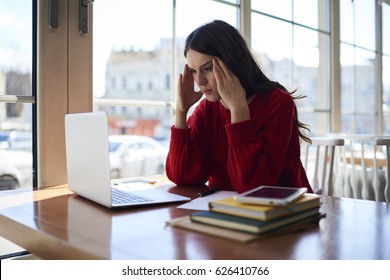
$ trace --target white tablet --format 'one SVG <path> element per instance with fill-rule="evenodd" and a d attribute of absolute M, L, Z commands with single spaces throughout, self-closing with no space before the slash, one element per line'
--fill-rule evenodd
<path fill-rule="evenodd" d="M 278 206 L 284 206 L 289 204 L 297 199 L 307 192 L 307 188 L 294 188 L 290 187 L 268 186 L 261 186 L 256 188 L 238 195 L 234 196 L 235 200 L 245 203 L 256 204 Z"/>

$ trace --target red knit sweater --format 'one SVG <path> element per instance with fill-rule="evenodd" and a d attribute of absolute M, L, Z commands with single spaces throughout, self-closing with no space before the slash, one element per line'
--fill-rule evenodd
<path fill-rule="evenodd" d="M 170 148 L 166 163 L 166 170 L 168 178 L 179 186 L 198 185 L 208 182 L 209 189 L 216 187 L 226 190 L 235 190 L 240 193 L 261 185 L 268 185 L 298 187 L 305 187 L 312 191 L 300 159 L 300 148 L 297 124 L 295 120 L 294 102 L 290 94 L 279 89 L 275 89 L 265 96 L 257 95 L 249 105 L 251 120 L 231 124 L 231 113 L 219 102 L 210 102 L 205 99 L 201 101 L 187 121 L 188 129 L 178 129 L 173 126 L 171 130 Z"/>

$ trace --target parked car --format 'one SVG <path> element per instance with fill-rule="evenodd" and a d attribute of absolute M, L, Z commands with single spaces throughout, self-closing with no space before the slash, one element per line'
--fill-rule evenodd
<path fill-rule="evenodd" d="M 31 186 L 32 182 L 33 169 L 32 166 L 32 152 L 11 150 L 0 149 L 0 190 L 9 190 Z"/>
<path fill-rule="evenodd" d="M 168 149 L 156 140 L 148 136 L 130 135 L 111 135 L 109 138 L 109 146 L 111 170 L 111 178 L 123 178 L 141 176 L 147 176 L 157 174 L 165 174 L 165 162 Z"/>
<path fill-rule="evenodd" d="M 3 149 L 9 149 L 27 151 L 31 152 L 32 150 L 32 136 L 31 132 L 15 130 L 2 130 L 4 131 L 0 131 L 0 148 Z"/>

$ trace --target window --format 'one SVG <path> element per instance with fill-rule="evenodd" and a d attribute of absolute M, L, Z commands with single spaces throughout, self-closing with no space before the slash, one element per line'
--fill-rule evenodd
<path fill-rule="evenodd" d="M 381 129 L 377 127 L 377 118 L 378 114 L 376 83 L 375 74 L 376 70 L 375 19 L 375 6 L 378 1 L 354 0 L 340 0 L 340 38 L 341 42 L 340 49 L 341 77 L 341 98 L 342 120 L 342 130 L 344 133 L 375 134 Z"/>
<path fill-rule="evenodd" d="M 94 110 L 105 111 L 109 114 L 110 134 L 119 134 L 142 135 L 158 141 L 167 149 L 170 133 L 170 128 L 173 122 L 174 104 L 178 73 L 182 71 L 186 62 L 183 54 L 185 37 L 194 29 L 200 25 L 214 19 L 223 19 L 236 27 L 238 20 L 238 5 L 233 1 L 187 0 L 154 0 L 138 1 L 116 0 L 114 6 L 111 0 L 99 0 L 94 3 L 94 29 L 93 34 L 94 52 L 94 82 L 93 89 L 95 101 Z M 164 172 L 164 168 L 156 164 L 156 172 Z M 122 80 L 122 87 L 118 87 L 116 81 Z M 128 172 L 116 172 L 116 174 L 131 174 Z M 134 162 L 134 168 L 142 162 Z M 115 27 L 111 24 L 106 23 L 116 21 Z M 159 24 L 150 24 L 150 20 Z M 155 157 L 156 163 L 161 158 Z"/>
<path fill-rule="evenodd" d="M 33 48 L 34 44 L 33 33 L 33 1 L 25 0 L 16 2 L 11 0 L 5 0 L 0 2 L 0 50 L 1 54 L 0 63 L 0 190 L 21 189 L 32 189 L 34 172 L 33 163 L 33 133 L 34 129 L 33 116 L 34 97 L 33 62 Z"/>
<path fill-rule="evenodd" d="M 330 66 L 329 49 L 330 45 L 329 14 L 328 2 L 323 0 L 315 1 L 301 1 L 279 0 L 277 1 L 252 1 L 252 16 L 251 31 L 252 47 L 260 59 L 261 63 L 271 79 L 276 81 L 283 85 L 290 91 L 297 90 L 297 94 L 307 97 L 297 101 L 300 121 L 310 125 L 312 135 L 325 135 L 331 130 L 330 123 Z"/>
<path fill-rule="evenodd" d="M 251 41 L 251 45 L 269 76 L 292 90 L 308 97 L 298 101 L 299 118 L 309 124 L 313 135 L 320 136 L 332 132 L 374 133 L 381 132 L 390 133 L 390 47 L 389 38 L 390 14 L 388 1 L 346 0 L 333 1 L 327 0 L 252 0 L 144 0 L 101 0 L 93 2 L 93 23 L 90 18 L 90 33 L 82 36 L 78 29 L 78 1 L 64 0 L 60 2 L 59 28 L 51 31 L 48 27 L 47 8 L 48 1 L 43 0 L 18 2 L 18 8 L 11 0 L 2 0 L 0 4 L 0 50 L 5 54 L 0 57 L 0 130 L 9 134 L 11 127 L 33 134 L 30 146 L 36 146 L 40 153 L 29 157 L 30 166 L 35 161 L 37 169 L 29 168 L 30 179 L 39 178 L 38 186 L 49 186 L 66 183 L 66 172 L 63 121 L 64 114 L 92 110 L 103 110 L 109 113 L 111 134 L 136 134 L 148 136 L 167 146 L 174 113 L 177 79 L 186 61 L 183 55 L 184 39 L 196 27 L 213 19 L 222 19 L 239 28 Z M 35 50 L 39 57 L 36 96 L 34 95 L 33 34 L 31 27 L 34 4 L 40 18 L 37 24 L 39 48 Z M 340 26 L 340 57 L 331 56 L 329 45 L 337 35 L 330 32 Z M 340 4 L 340 24 L 332 21 L 330 9 L 334 3 Z M 341 76 L 341 87 L 332 85 L 333 75 Z M 340 131 L 334 131 L 334 120 L 339 121 L 340 115 Z M 341 74 L 331 68 L 341 62 Z M 341 101 L 341 110 L 333 105 L 339 96 Z M 380 21 L 382 29 L 376 27 Z M 35 103 L 40 105 L 35 111 Z"/>

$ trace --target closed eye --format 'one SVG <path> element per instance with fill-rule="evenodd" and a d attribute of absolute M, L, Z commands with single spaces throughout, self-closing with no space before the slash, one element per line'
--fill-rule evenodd
<path fill-rule="evenodd" d="M 211 61 L 206 62 L 208 63 L 203 64 L 200 68 L 202 71 L 211 71 L 213 69 L 213 65 Z"/>
<path fill-rule="evenodd" d="M 213 69 L 213 67 L 212 66 L 208 67 L 202 68 L 202 71 L 212 71 Z"/>

